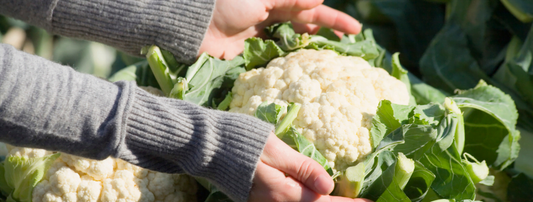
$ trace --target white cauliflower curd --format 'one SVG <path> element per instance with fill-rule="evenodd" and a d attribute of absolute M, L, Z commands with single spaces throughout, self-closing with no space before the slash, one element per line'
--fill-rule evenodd
<path fill-rule="evenodd" d="M 197 184 L 193 178 L 187 175 L 175 174 L 168 174 L 151 171 L 128 163 L 120 159 L 108 158 L 102 161 L 92 160 L 62 153 L 60 157 L 54 162 L 46 174 L 42 181 L 37 184 L 32 193 L 32 202 L 183 202 L 196 201 Z M 53 152 L 40 149 L 25 148 L 8 146 L 9 151 L 7 156 L 22 156 L 28 158 L 38 158 L 53 154 Z"/>
<path fill-rule="evenodd" d="M 343 170 L 371 152 L 371 146 L 369 133 L 372 119 L 376 112 L 379 102 L 385 99 L 397 104 L 408 104 L 410 96 L 406 87 L 402 82 L 391 76 L 384 69 L 372 67 L 367 61 L 359 57 L 349 56 L 341 56 L 331 50 L 315 50 L 303 49 L 271 61 L 265 68 L 256 69 L 240 74 L 232 90 L 233 99 L 230 105 L 230 111 L 252 115 L 261 103 L 266 101 L 287 106 L 289 102 L 300 103 L 301 108 L 293 125 L 308 139 L 314 143 L 319 151 L 323 154 L 336 170 Z"/>

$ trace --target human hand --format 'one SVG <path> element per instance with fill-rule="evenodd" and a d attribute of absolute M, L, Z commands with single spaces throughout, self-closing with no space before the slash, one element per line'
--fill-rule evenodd
<path fill-rule="evenodd" d="M 211 21 L 200 48 L 200 53 L 207 52 L 212 56 L 220 58 L 231 59 L 239 54 L 243 51 L 245 39 L 256 36 L 263 37 L 263 29 L 268 26 L 277 22 L 292 21 L 296 32 L 315 32 L 319 26 L 331 28 L 338 31 L 350 34 L 356 34 L 360 32 L 362 26 L 354 19 L 346 14 L 321 4 L 324 0 L 249 0 L 245 1 L 239 0 L 217 0 Z"/>
<path fill-rule="evenodd" d="M 327 195 L 334 189 L 334 183 L 332 179 L 323 167 L 315 161 L 292 149 L 273 134 L 271 134 L 268 139 L 263 152 L 260 158 L 253 181 L 253 186 L 249 197 L 249 201 L 306 201 L 365 202 L 369 202 L 369 200 L 363 199 L 353 199 Z"/>

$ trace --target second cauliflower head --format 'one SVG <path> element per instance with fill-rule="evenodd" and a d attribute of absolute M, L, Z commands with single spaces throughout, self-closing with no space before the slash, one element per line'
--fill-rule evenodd
<path fill-rule="evenodd" d="M 273 102 L 280 105 L 287 105 L 292 102 L 301 104 L 301 108 L 295 121 L 294 125 L 306 138 L 314 143 L 319 151 L 323 154 L 334 169 L 343 170 L 371 152 L 370 134 L 371 122 L 381 100 L 389 100 L 393 103 L 407 105 L 410 97 L 406 86 L 383 69 L 373 67 L 362 58 L 353 56 L 342 56 L 331 50 L 315 50 L 303 49 L 271 61 L 265 68 L 259 68 L 240 74 L 232 90 L 233 99 L 230 105 L 230 111 L 252 115 L 260 104 L 264 102 Z"/>
<path fill-rule="evenodd" d="M 33 189 L 32 198 L 32 202 L 181 202 L 196 201 L 197 185 L 193 177 L 183 174 L 171 174 L 156 172 L 133 165 L 122 160 L 109 157 L 104 160 L 92 160 L 63 153 L 52 165 L 45 175 L 42 181 Z M 19 156 L 27 158 L 37 158 L 47 156 L 55 152 L 39 149 L 7 146 L 9 152 L 6 156 Z"/>

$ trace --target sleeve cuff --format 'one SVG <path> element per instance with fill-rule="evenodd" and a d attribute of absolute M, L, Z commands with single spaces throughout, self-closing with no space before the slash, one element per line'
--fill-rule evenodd
<path fill-rule="evenodd" d="M 236 201 L 246 201 L 252 186 L 252 179 L 265 143 L 270 133 L 274 130 L 274 126 L 249 115 L 239 114 L 207 109 L 185 101 L 173 99 L 154 97 L 137 87 L 132 106 L 127 118 L 125 145 L 118 152 L 120 158 L 149 169 L 168 173 L 184 172 L 194 176 L 202 177 L 208 179 L 222 191 Z"/>

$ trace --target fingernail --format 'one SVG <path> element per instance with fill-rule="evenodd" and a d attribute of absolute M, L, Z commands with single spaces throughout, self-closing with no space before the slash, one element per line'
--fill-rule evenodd
<path fill-rule="evenodd" d="M 320 194 L 328 194 L 332 191 L 333 187 L 334 186 L 333 181 L 330 176 L 326 175 L 319 175 L 315 180 L 314 186 L 315 186 L 316 191 Z"/>

